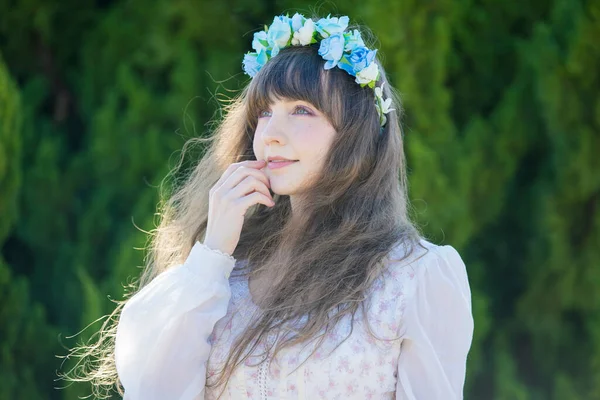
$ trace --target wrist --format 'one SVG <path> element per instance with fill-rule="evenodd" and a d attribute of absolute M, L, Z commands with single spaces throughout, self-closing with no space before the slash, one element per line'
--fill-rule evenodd
<path fill-rule="evenodd" d="M 209 240 L 205 240 L 203 244 L 210 249 L 215 251 L 220 252 L 228 256 L 232 257 L 233 251 L 233 250 L 227 247 L 211 241 Z"/>

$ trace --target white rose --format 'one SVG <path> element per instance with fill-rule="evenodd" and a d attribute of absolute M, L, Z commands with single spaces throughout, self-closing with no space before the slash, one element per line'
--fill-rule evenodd
<path fill-rule="evenodd" d="M 392 103 L 392 99 L 390 98 L 383 100 L 383 102 L 381 108 L 382 108 L 382 112 L 386 114 L 390 112 L 395 110 L 390 108 L 390 107 Z"/>
<path fill-rule="evenodd" d="M 292 45 L 303 45 L 301 46 L 308 45 L 312 41 L 313 35 L 315 31 L 315 25 L 311 19 L 307 19 L 303 27 L 301 27 L 298 31 L 294 32 L 292 40 Z"/>
<path fill-rule="evenodd" d="M 388 98 L 384 100 L 383 95 L 383 86 L 386 84 L 384 83 L 379 87 L 375 87 L 374 89 L 379 109 L 380 109 L 382 113 L 389 113 L 390 111 L 394 111 L 394 109 L 390 109 L 391 104 L 393 99 L 389 98 Z"/>
<path fill-rule="evenodd" d="M 371 64 L 357 73 L 356 76 L 356 82 L 360 84 L 367 84 L 377 79 L 379 73 L 378 66 L 375 62 L 371 62 Z"/>

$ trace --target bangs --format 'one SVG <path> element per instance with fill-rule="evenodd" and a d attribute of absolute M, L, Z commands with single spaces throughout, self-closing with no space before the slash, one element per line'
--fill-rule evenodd
<path fill-rule="evenodd" d="M 317 45 L 285 48 L 276 56 L 269 60 L 251 81 L 247 96 L 248 102 L 248 115 L 256 116 L 262 110 L 266 109 L 276 100 L 298 100 L 305 101 L 313 105 L 321 112 L 326 115 L 334 127 L 339 127 L 339 123 L 334 116 L 340 116 L 344 105 L 342 93 L 351 90 L 353 86 L 360 88 L 346 72 L 335 68 L 328 70 L 324 70 L 324 61 L 318 54 L 318 49 Z"/>

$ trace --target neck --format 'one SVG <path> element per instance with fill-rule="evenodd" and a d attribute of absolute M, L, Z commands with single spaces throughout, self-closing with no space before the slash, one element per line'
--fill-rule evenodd
<path fill-rule="evenodd" d="M 299 196 L 301 195 L 290 195 L 291 217 L 292 219 L 296 219 L 299 218 L 302 212 L 303 207 L 304 199 Z"/>

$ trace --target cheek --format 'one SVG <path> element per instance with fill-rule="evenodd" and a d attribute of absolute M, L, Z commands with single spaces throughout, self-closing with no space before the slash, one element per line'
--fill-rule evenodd
<path fill-rule="evenodd" d="M 261 141 L 257 139 L 257 137 L 256 132 L 253 139 L 253 149 L 254 155 L 257 157 L 255 158 L 259 160 L 264 157 L 264 149 Z"/>
<path fill-rule="evenodd" d="M 333 141 L 335 132 L 334 132 L 329 129 L 323 129 L 323 127 L 315 127 L 314 129 L 308 130 L 309 133 L 302 142 L 304 153 L 311 155 L 311 159 L 315 162 L 321 162 L 327 154 Z"/>

